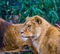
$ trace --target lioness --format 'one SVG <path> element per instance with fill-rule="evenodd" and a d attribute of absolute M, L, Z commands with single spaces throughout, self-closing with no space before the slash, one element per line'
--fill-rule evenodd
<path fill-rule="evenodd" d="M 20 33 L 21 28 L 22 28 L 23 24 L 11 24 L 11 23 L 7 22 L 4 20 L 0 18 L 0 50 L 2 50 L 0 51 L 1 54 L 1 51 L 14 51 L 15 52 L 15 51 L 21 51 L 22 46 L 27 45 L 31 47 L 31 49 L 33 51 L 34 54 L 37 54 L 37 52 L 29 39 L 28 41 L 24 41 L 22 39 Z M 24 38 L 24 40 L 26 39 Z M 29 41 L 29 42 L 28 42 Z"/>
<path fill-rule="evenodd" d="M 22 37 L 29 38 L 30 38 L 32 42 L 34 47 L 35 47 L 38 52 L 38 54 L 60 54 L 60 34 L 59 30 L 48 22 L 44 19 L 41 17 L 37 15 L 35 16 L 26 18 L 26 21 L 22 28 L 21 33 Z"/>

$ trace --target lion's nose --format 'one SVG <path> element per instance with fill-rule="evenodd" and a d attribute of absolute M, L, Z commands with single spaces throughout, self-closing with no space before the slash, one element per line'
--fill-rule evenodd
<path fill-rule="evenodd" d="M 24 32 L 21 32 L 22 35 Z"/>

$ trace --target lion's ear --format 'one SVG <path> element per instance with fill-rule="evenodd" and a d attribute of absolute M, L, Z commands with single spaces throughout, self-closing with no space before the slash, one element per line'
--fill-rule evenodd
<path fill-rule="evenodd" d="M 43 21 L 39 18 L 41 17 L 35 16 L 34 18 L 36 23 L 41 24 L 42 22 Z"/>

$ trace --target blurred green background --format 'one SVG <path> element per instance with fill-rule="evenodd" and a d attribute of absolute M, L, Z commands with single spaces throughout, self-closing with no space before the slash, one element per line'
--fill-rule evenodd
<path fill-rule="evenodd" d="M 60 23 L 60 19 L 59 21 L 60 15 L 60 0 L 0 0 L 0 17 L 12 23 L 23 23 L 24 22 L 26 17 L 28 16 L 32 16 L 37 15 L 44 17 L 48 22 L 50 22 L 53 26 L 55 22 L 56 24 L 57 20 L 59 24 Z"/>

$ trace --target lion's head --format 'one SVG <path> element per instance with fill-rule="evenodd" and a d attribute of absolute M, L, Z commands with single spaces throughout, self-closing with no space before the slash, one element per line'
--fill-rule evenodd
<path fill-rule="evenodd" d="M 42 21 L 39 16 L 34 16 L 32 17 L 28 17 L 26 18 L 26 22 L 24 24 L 24 26 L 23 26 L 21 31 L 22 37 L 31 38 L 37 38 L 41 33 L 41 27 Z"/>
<path fill-rule="evenodd" d="M 42 31 L 42 30 L 45 31 L 46 29 L 46 27 L 47 29 L 50 24 L 46 21 L 46 20 L 41 17 L 36 15 L 36 16 L 31 17 L 27 17 L 26 20 L 26 21 L 23 26 L 21 30 L 22 37 L 30 38 L 34 38 L 35 39 L 39 37 L 41 35 Z M 45 28 L 43 28 L 43 27 L 44 27 Z"/>

